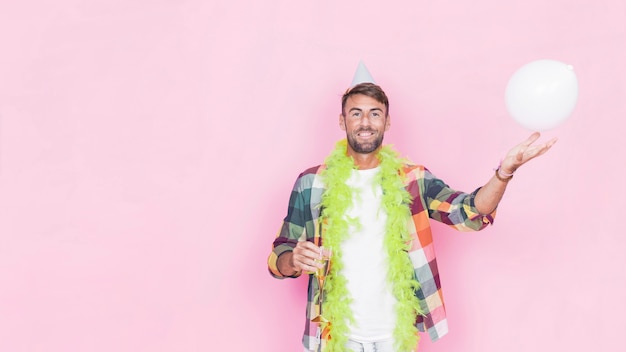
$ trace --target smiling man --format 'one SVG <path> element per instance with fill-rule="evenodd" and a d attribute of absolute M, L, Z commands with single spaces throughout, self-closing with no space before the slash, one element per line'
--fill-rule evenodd
<path fill-rule="evenodd" d="M 321 165 L 310 168 L 299 175 L 292 190 L 287 213 L 268 260 L 269 272 L 276 278 L 298 277 L 304 273 L 309 276 L 308 300 L 303 343 L 305 351 L 416 351 L 420 331 L 426 331 L 434 342 L 448 331 L 430 225 L 430 218 L 462 231 L 481 230 L 493 222 L 495 211 L 514 172 L 526 162 L 546 152 L 556 141 L 532 145 L 540 137 L 537 132 L 510 150 L 487 183 L 470 193 L 454 190 L 424 167 L 399 158 L 397 152 L 383 145 L 384 134 L 390 127 L 389 101 L 385 93 L 371 78 L 350 88 L 342 97 L 342 109 L 339 119 L 340 128 L 346 132 L 346 139 L 338 142 L 334 150 Z M 325 265 L 321 259 L 331 257 L 327 276 L 322 280 L 314 273 Z"/>

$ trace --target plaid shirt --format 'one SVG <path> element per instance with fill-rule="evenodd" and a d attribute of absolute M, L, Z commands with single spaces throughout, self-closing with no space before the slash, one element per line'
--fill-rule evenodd
<path fill-rule="evenodd" d="M 412 262 L 420 287 L 415 293 L 419 299 L 424 315 L 417 318 L 416 325 L 420 332 L 427 331 L 432 341 L 436 341 L 448 332 L 446 315 L 429 220 L 434 219 L 462 231 L 480 230 L 493 222 L 495 211 L 488 215 L 480 215 L 474 205 L 474 198 L 478 189 L 472 193 L 465 193 L 453 190 L 424 167 L 417 165 L 404 165 L 405 187 L 412 197 L 410 208 L 412 216 L 408 221 L 408 229 L 411 235 L 411 246 L 408 254 Z M 319 234 L 319 206 L 324 188 L 323 180 L 320 174 L 326 165 L 321 165 L 309 169 L 300 174 L 292 190 L 289 203 L 288 213 L 278 234 L 273 243 L 273 249 L 268 260 L 268 267 L 272 276 L 281 279 L 287 277 L 280 273 L 277 267 L 277 260 L 280 255 L 295 248 L 298 241 L 311 241 L 320 246 L 324 230 Z M 326 341 L 318 339 L 318 325 L 309 321 L 320 310 L 314 302 L 317 286 L 313 275 L 309 275 L 308 300 L 303 343 L 308 350 L 321 350 Z M 299 273 L 292 277 L 299 277 Z"/>

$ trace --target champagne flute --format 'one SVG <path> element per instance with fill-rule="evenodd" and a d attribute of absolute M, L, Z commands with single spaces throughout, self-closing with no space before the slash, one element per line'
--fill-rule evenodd
<path fill-rule="evenodd" d="M 320 257 L 318 260 L 322 265 L 322 267 L 317 269 L 314 273 L 317 280 L 318 286 L 319 291 L 317 300 L 319 309 L 319 314 L 314 318 L 310 321 L 317 323 L 328 323 L 328 321 L 322 314 L 322 304 L 324 300 L 324 288 L 327 276 L 329 272 L 330 266 L 330 262 L 331 252 L 328 252 L 328 254 L 324 253 L 324 249 L 323 245 L 320 249 Z"/>

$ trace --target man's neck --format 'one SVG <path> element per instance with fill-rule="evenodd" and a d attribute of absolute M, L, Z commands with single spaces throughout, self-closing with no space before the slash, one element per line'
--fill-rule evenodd
<path fill-rule="evenodd" d="M 348 149 L 348 153 L 353 159 L 355 164 L 359 170 L 364 170 L 371 169 L 376 167 L 380 164 L 380 160 L 378 158 L 378 152 L 380 149 L 380 147 L 374 151 L 370 153 L 365 154 L 356 152 L 350 148 Z"/>

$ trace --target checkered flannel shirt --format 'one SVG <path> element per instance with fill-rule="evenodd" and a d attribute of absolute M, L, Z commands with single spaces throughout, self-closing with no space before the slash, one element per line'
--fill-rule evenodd
<path fill-rule="evenodd" d="M 474 206 L 474 199 L 478 189 L 471 193 L 465 193 L 453 190 L 424 167 L 419 165 L 404 165 L 405 187 L 412 197 L 412 202 L 409 206 L 412 216 L 408 220 L 408 228 L 411 235 L 411 244 L 408 254 L 413 264 L 416 279 L 420 286 L 416 293 L 424 314 L 418 317 L 416 324 L 419 331 L 427 331 L 431 340 L 436 341 L 448 332 L 448 327 L 429 219 L 433 219 L 461 231 L 478 231 L 492 223 L 496 212 L 486 215 L 481 215 Z M 268 267 L 272 276 L 282 279 L 286 277 L 277 269 L 277 260 L 280 255 L 295 248 L 297 242 L 307 240 L 321 246 L 324 230 L 319 234 L 319 206 L 324 189 L 321 173 L 326 165 L 319 165 L 303 172 L 297 179 L 291 193 L 287 215 L 279 232 L 273 243 L 273 249 L 268 260 Z M 327 343 L 318 337 L 319 326 L 309 320 L 320 310 L 313 301 L 318 288 L 313 275 L 309 275 L 308 297 L 303 344 L 310 351 L 320 350 Z M 292 277 L 299 277 L 299 273 Z"/>

